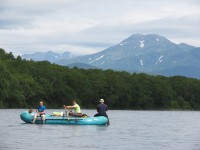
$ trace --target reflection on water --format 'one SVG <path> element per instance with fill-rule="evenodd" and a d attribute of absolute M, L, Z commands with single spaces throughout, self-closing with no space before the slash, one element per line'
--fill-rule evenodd
<path fill-rule="evenodd" d="M 38 149 L 59 150 L 68 149 L 73 150 L 82 149 L 80 150 L 97 149 L 111 149 L 120 150 L 124 149 L 131 150 L 153 150 L 157 149 L 168 150 L 199 150 L 200 146 L 200 113 L 195 111 L 194 112 L 190 111 L 125 111 L 113 110 L 108 113 L 111 122 L 111 126 L 95 126 L 89 125 L 85 126 L 73 125 L 38 125 L 26 124 L 22 122 L 19 116 L 23 110 L 17 109 L 2 109 L 0 112 L 0 150 L 13 150 L 18 149 L 23 150 L 27 149 L 32 150 Z M 84 110 L 84 113 L 92 116 L 95 112 L 95 110 Z M 59 110 L 48 110 L 49 113 Z"/>

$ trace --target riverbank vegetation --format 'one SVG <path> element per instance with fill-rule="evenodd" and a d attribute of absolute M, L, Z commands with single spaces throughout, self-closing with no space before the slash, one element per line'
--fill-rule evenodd
<path fill-rule="evenodd" d="M 154 76 L 141 73 L 137 73 L 129 74 L 131 73 L 109 70 L 90 69 L 86 70 L 77 68 L 70 68 L 63 66 L 61 66 L 44 61 L 37 62 L 24 60 L 19 56 L 15 58 L 11 53 L 6 53 L 4 49 L 0 49 L 0 108 L 23 108 L 36 107 L 41 99 L 48 108 L 62 108 L 63 103 L 69 105 L 73 99 L 76 99 L 82 108 L 95 108 L 100 98 L 104 98 L 110 109 L 135 109 L 140 110 L 163 109 L 200 110 L 200 80 L 178 76 L 170 77 L 158 76 Z"/>

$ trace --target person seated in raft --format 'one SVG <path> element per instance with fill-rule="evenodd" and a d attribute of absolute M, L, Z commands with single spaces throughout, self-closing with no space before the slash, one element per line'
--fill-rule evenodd
<path fill-rule="evenodd" d="M 27 111 L 31 114 L 33 113 L 33 109 L 31 108 Z"/>
<path fill-rule="evenodd" d="M 80 116 L 81 118 L 82 115 L 80 107 L 75 100 L 72 101 L 73 105 L 74 106 L 68 106 L 64 105 L 62 106 L 66 109 L 74 109 L 74 112 L 72 112 L 70 111 L 69 115 L 74 116 Z"/>
<path fill-rule="evenodd" d="M 33 116 L 34 116 L 34 109 L 30 108 L 28 111 L 29 114 Z"/>
<path fill-rule="evenodd" d="M 44 106 L 42 101 L 40 101 L 39 105 L 36 111 L 38 113 L 34 115 L 33 123 L 35 123 L 37 117 L 40 116 L 41 116 L 43 123 L 44 125 L 45 121 L 45 113 L 46 107 Z"/>
<path fill-rule="evenodd" d="M 106 116 L 104 117 L 108 118 L 108 123 L 107 123 L 109 126 L 109 119 L 107 114 L 106 111 L 108 111 L 108 107 L 105 103 L 104 105 L 104 99 L 100 99 L 99 103 L 100 102 L 99 106 L 98 104 L 97 107 L 97 114 L 94 115 L 94 117 L 102 116 Z"/>

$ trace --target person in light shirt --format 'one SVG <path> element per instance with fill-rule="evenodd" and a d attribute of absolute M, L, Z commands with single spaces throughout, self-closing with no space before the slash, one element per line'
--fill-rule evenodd
<path fill-rule="evenodd" d="M 71 106 L 67 106 L 63 105 L 63 107 L 66 109 L 70 109 L 68 110 L 73 109 L 74 111 L 75 112 L 70 112 L 70 115 L 75 116 L 82 116 L 81 109 L 80 107 L 75 100 L 72 101 L 73 105 Z"/>

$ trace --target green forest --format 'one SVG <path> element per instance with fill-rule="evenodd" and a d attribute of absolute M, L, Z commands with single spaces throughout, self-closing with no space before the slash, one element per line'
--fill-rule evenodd
<path fill-rule="evenodd" d="M 38 106 L 39 101 L 43 101 L 47 108 L 62 108 L 62 104 L 70 105 L 72 100 L 76 100 L 82 108 L 88 109 L 91 108 L 95 108 L 100 98 L 104 98 L 106 104 L 108 104 L 109 109 L 121 109 L 144 110 L 173 110 L 177 109 L 184 110 L 200 110 L 200 80 L 181 76 L 168 77 L 148 75 L 143 73 L 131 73 L 120 71 L 93 69 L 84 70 L 86 69 L 70 68 L 53 64 L 47 61 L 42 61 L 38 62 L 34 61 L 29 61 L 21 58 L 20 56 L 14 57 L 12 53 L 6 53 L 4 49 L 0 49 L 0 108 L 29 108 Z"/>

